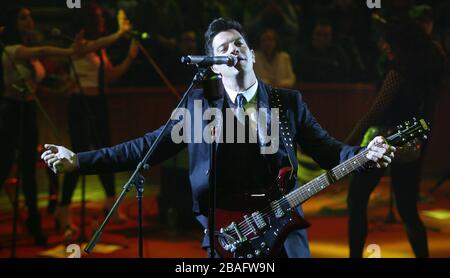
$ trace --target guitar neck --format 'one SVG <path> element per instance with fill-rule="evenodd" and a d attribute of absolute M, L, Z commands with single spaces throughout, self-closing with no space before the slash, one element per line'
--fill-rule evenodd
<path fill-rule="evenodd" d="M 333 183 L 341 179 L 362 166 L 370 160 L 366 156 L 369 151 L 365 150 L 351 158 L 335 167 L 329 171 L 323 174 L 299 188 L 291 192 L 285 196 L 291 207 L 292 208 L 297 206 L 309 199 L 309 198 L 323 190 Z"/>

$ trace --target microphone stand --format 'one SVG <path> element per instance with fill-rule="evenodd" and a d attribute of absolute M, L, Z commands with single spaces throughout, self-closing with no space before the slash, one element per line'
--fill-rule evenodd
<path fill-rule="evenodd" d="M 218 136 L 221 131 L 219 126 L 212 126 L 210 133 L 211 138 L 210 149 L 209 178 L 209 201 L 208 224 L 208 234 L 210 245 L 210 249 L 209 258 L 215 258 L 215 224 L 216 199 L 217 177 L 217 172 L 216 174 L 217 166 L 217 140 Z M 218 91 L 217 86 L 217 82 L 216 75 L 209 76 L 205 74 L 209 71 L 207 69 L 197 65 L 199 71 L 204 72 L 203 85 L 204 95 L 208 102 L 210 107 L 215 107 L 213 101 L 218 99 L 222 97 Z"/>
<path fill-rule="evenodd" d="M 143 158 L 138 164 L 134 172 L 124 186 L 122 191 L 111 209 L 101 225 L 96 231 L 87 245 L 84 250 L 88 254 L 90 254 L 99 240 L 102 234 L 104 229 L 112 215 L 113 215 L 125 196 L 131 189 L 134 185 L 137 191 L 138 207 L 139 218 L 138 233 L 139 248 L 138 252 L 139 258 L 143 258 L 143 242 L 142 219 L 142 200 L 144 188 L 144 177 L 139 173 L 143 170 L 150 170 L 150 166 L 147 162 L 151 157 L 165 134 L 172 120 L 169 118 L 161 131 Z M 190 92 L 204 77 L 205 71 L 201 71 L 199 70 L 185 93 L 179 102 L 175 109 L 180 108 L 185 103 Z"/>

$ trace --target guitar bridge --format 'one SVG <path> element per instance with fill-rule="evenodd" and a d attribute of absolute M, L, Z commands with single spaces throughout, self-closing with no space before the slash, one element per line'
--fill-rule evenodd
<path fill-rule="evenodd" d="M 219 241 L 222 247 L 227 251 L 233 252 L 243 243 L 247 241 L 247 238 L 243 235 L 234 221 L 230 225 L 225 228 L 221 228 L 219 234 Z M 234 233 L 237 236 L 233 236 Z"/>

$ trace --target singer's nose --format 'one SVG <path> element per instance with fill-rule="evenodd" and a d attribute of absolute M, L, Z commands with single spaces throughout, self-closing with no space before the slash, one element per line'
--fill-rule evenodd
<path fill-rule="evenodd" d="M 233 45 L 231 45 L 230 48 L 231 51 L 230 52 L 231 55 L 238 56 L 239 52 L 239 48 L 237 46 Z"/>

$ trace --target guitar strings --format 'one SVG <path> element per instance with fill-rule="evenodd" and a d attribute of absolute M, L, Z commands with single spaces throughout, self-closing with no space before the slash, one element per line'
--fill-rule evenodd
<path fill-rule="evenodd" d="M 302 197 L 307 197 L 306 187 L 301 187 L 289 193 L 285 196 L 278 200 L 274 202 L 276 207 L 278 204 L 279 206 L 290 205 L 289 200 L 289 196 L 296 195 Z M 246 220 L 244 220 L 237 224 L 237 225 L 243 235 L 247 236 L 253 233 L 253 227 L 249 226 Z M 360 158 L 368 153 L 367 149 L 362 152 L 356 155 L 352 158 L 342 163 L 339 168 L 345 167 L 343 168 L 349 167 L 349 165 L 354 165 L 351 163 L 353 160 L 357 160 L 361 163 Z M 266 207 L 261 213 L 261 217 L 264 218 L 270 217 L 273 212 L 271 207 Z M 232 231 L 231 234 L 237 235 L 237 231 Z M 318 181 L 312 180 L 311 186 Z M 295 197 L 296 200 L 301 200 L 297 197 Z M 318 190 L 320 191 L 314 192 L 315 194 L 322 190 Z M 338 168 L 336 167 L 331 170 Z"/>

